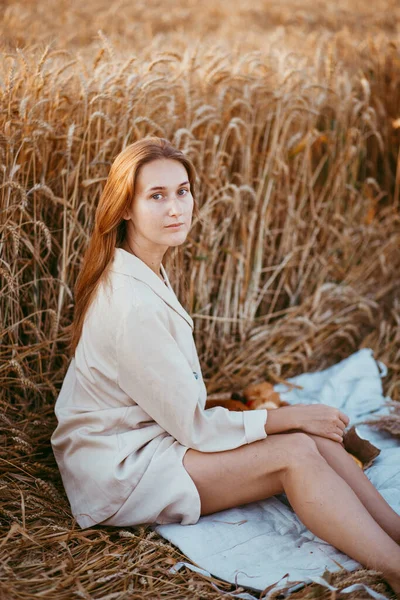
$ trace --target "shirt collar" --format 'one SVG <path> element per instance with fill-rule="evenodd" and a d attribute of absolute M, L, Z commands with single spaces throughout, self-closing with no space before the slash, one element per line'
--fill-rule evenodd
<path fill-rule="evenodd" d="M 125 274 L 133 277 L 149 285 L 155 293 L 159 296 L 173 309 L 186 320 L 193 330 L 193 320 L 180 303 L 171 285 L 167 274 L 162 264 L 160 268 L 163 275 L 167 282 L 167 286 L 149 266 L 135 255 L 121 248 L 115 248 L 113 261 L 110 270 L 114 272 Z"/>

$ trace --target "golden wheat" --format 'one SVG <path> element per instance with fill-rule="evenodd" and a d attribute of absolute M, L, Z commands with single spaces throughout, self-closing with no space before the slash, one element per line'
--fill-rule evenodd
<path fill-rule="evenodd" d="M 2 531 L 0 594 L 8 599 L 34 593 L 59 600 L 81 597 L 221 597 L 206 577 L 192 572 L 169 574 L 167 568 L 185 556 L 143 526 L 127 532 L 110 529 L 78 530 L 73 521 L 49 443 L 54 423 L 53 405 L 68 364 L 66 330 L 73 313 L 73 287 L 93 223 L 94 210 L 113 159 L 124 146 L 150 133 L 166 137 L 190 155 L 198 172 L 197 194 L 200 210 L 184 248 L 172 249 L 165 260 L 172 284 L 195 322 L 195 337 L 209 394 L 231 392 L 263 378 L 275 383 L 302 371 L 324 368 L 360 348 L 369 346 L 390 370 L 383 383 L 396 411 L 375 425 L 399 435 L 399 302 L 400 86 L 400 6 L 393 0 L 365 3 L 360 0 L 271 2 L 198 3 L 167 0 L 163 3 L 95 0 L 75 8 L 67 1 L 8 3 L 0 23 L 0 436 L 0 527 Z M 360 581 L 386 593 L 378 572 L 360 570 L 353 574 L 338 572 L 329 580 L 340 588 Z M 235 587 L 218 580 L 218 587 L 227 591 Z"/>

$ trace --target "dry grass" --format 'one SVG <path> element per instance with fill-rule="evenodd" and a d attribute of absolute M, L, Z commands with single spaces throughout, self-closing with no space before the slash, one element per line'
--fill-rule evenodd
<path fill-rule="evenodd" d="M 69 360 L 65 353 L 65 329 L 72 317 L 74 284 L 93 219 L 93 211 L 113 159 L 123 146 L 149 133 L 168 137 L 191 156 L 199 173 L 197 193 L 202 219 L 194 224 L 185 247 L 170 253 L 165 262 L 172 283 L 195 322 L 195 337 L 209 393 L 238 389 L 263 378 L 273 382 L 303 372 L 327 367 L 360 348 L 369 346 L 389 368 L 384 391 L 397 403 L 400 399 L 400 312 L 399 143 L 400 71 L 399 6 L 394 1 L 329 3 L 290 0 L 281 6 L 271 2 L 225 4 L 163 3 L 112 3 L 98 0 L 82 5 L 68 2 L 6 3 L 0 30 L 2 49 L 0 64 L 0 315 L 1 488 L 0 598 L 25 599 L 36 593 L 44 598 L 216 598 L 221 596 L 204 577 L 183 569 L 172 576 L 166 571 L 182 554 L 146 528 L 78 530 L 72 519 L 48 441 L 55 424 L 52 408 Z M 341 588 L 358 578 L 390 596 L 378 572 L 336 573 L 332 578 Z M 292 597 L 332 597 L 315 584 Z M 378 425 L 399 436 L 398 415 Z"/>

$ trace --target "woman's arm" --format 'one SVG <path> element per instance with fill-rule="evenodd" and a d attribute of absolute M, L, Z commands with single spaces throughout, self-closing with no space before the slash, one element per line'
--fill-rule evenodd
<path fill-rule="evenodd" d="M 269 411 L 268 421 L 265 425 L 266 434 L 275 433 L 282 431 L 300 431 L 332 439 L 335 441 L 342 442 L 344 429 L 349 425 L 350 418 L 338 408 L 323 404 L 303 404 L 299 403 L 295 405 L 283 407 Z"/>
<path fill-rule="evenodd" d="M 121 389 L 157 423 L 181 444 L 205 452 L 211 452 L 229 450 L 267 437 L 265 423 L 269 414 L 275 412 L 264 409 L 244 411 L 231 411 L 220 406 L 204 409 L 207 392 L 202 378 L 196 379 L 191 364 L 177 343 L 168 326 L 168 315 L 162 306 L 154 304 L 147 306 L 139 300 L 121 320 L 116 337 L 118 383 Z"/>
<path fill-rule="evenodd" d="M 268 417 L 267 421 L 265 425 L 265 430 L 267 434 L 273 434 L 287 431 L 298 428 L 298 423 L 297 425 L 295 415 L 296 409 L 292 406 L 286 406 L 275 409 L 269 410 Z"/>

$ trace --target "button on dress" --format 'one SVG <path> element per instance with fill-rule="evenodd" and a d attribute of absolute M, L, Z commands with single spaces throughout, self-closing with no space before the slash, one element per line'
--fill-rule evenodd
<path fill-rule="evenodd" d="M 68 367 L 55 407 L 58 424 L 50 440 L 74 517 L 82 529 L 99 523 L 124 526 L 153 523 L 196 524 L 201 514 L 200 496 L 195 484 L 183 464 L 183 458 L 189 447 L 204 452 L 215 452 L 229 450 L 267 437 L 265 430 L 268 410 L 230 411 L 222 406 L 205 409 L 207 394 L 193 336 L 193 320 L 180 303 L 172 288 L 163 265 L 161 271 L 166 284 L 141 259 L 121 248 L 115 248 L 107 279 L 103 279 L 86 314 L 81 337 Z"/>

